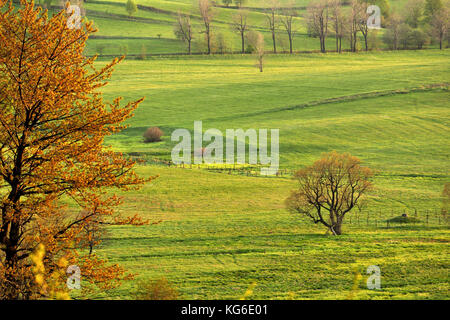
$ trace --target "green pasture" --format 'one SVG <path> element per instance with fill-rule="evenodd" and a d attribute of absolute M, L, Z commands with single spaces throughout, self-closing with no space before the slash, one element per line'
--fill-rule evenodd
<path fill-rule="evenodd" d="M 126 130 L 107 139 L 104 144 L 126 154 L 134 153 L 149 158 L 168 160 L 174 143 L 170 141 L 171 132 L 177 128 L 193 129 L 194 120 L 203 120 L 203 129 L 280 128 L 280 167 L 291 170 L 311 164 L 323 152 L 334 150 L 351 153 L 375 170 L 374 189 L 362 211 L 355 210 L 347 216 L 343 236 L 335 237 L 325 234 L 326 230 L 286 211 L 283 201 L 296 184 L 289 176 L 267 177 L 210 172 L 203 169 L 176 168 L 159 165 L 139 165 L 137 171 L 144 176 L 159 174 L 158 178 L 137 191 L 123 192 L 124 202 L 120 209 L 123 214 L 139 214 L 161 224 L 150 226 L 108 228 L 106 239 L 96 252 L 136 274 L 136 279 L 114 290 L 92 298 L 131 299 L 138 280 L 151 281 L 165 276 L 185 299 L 239 299 L 250 285 L 256 284 L 251 299 L 448 299 L 448 254 L 449 230 L 443 219 L 439 218 L 443 184 L 449 181 L 449 51 L 429 50 L 359 54 L 308 54 L 267 56 L 263 74 L 256 70 L 254 56 L 232 56 L 153 58 L 145 61 L 127 60 L 117 67 L 111 82 L 104 90 L 107 101 L 120 94 L 126 101 L 145 97 Z M 382 289 L 377 291 L 366 289 L 366 268 L 371 265 L 380 266 L 382 275 Z M 150 126 L 159 126 L 165 132 L 162 143 L 144 144 L 142 137 L 143 131 Z M 419 222 L 412 225 L 387 224 L 386 220 L 404 213 L 413 215 L 416 210 Z M 424 223 L 428 214 L 434 217 L 433 223 Z"/>

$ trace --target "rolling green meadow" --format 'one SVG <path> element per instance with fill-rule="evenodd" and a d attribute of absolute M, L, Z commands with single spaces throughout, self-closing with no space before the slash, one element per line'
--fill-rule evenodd
<path fill-rule="evenodd" d="M 377 51 L 350 53 L 305 53 L 319 50 L 319 40 L 307 36 L 301 8 L 295 45 L 296 54 L 266 54 L 263 73 L 256 68 L 256 58 L 253 54 L 174 55 L 185 51 L 185 45 L 173 35 L 174 14 L 178 11 L 191 14 L 198 28 L 200 21 L 194 10 L 194 0 L 137 0 L 141 8 L 133 17 L 128 17 L 122 0 L 92 0 L 84 4 L 87 17 L 98 29 L 98 33 L 87 42 L 86 55 L 100 54 L 95 66 L 102 67 L 113 57 L 126 52 L 129 56 L 115 68 L 111 82 L 102 89 L 107 102 L 120 95 L 126 102 L 146 97 L 127 122 L 128 128 L 106 139 L 103 144 L 125 155 L 145 160 L 137 164 L 136 171 L 143 177 L 159 176 L 139 189 L 120 193 L 124 202 L 118 210 L 125 215 L 138 214 L 151 221 L 162 221 L 157 225 L 108 227 L 104 241 L 94 249 L 98 255 L 122 266 L 135 276 L 135 280 L 125 282 L 118 288 L 90 297 L 96 299 L 133 299 L 138 281 L 152 281 L 165 277 L 180 294 L 180 299 L 240 299 L 249 287 L 254 289 L 247 299 L 449 299 L 449 250 L 450 236 L 448 220 L 440 216 L 444 184 L 450 182 L 450 51 L 434 49 L 433 44 L 427 50 Z M 310 165 L 324 153 L 334 151 L 351 153 L 375 171 L 374 188 L 362 210 L 355 209 L 346 216 L 343 236 L 330 236 L 326 229 L 288 211 L 284 202 L 296 185 L 292 177 L 293 171 Z M 280 176 L 265 176 L 193 167 L 165 166 L 176 143 L 171 141 L 171 133 L 178 128 L 193 130 L 195 120 L 203 120 L 203 129 L 280 129 L 280 169 L 286 172 Z M 232 8 L 217 8 L 215 28 L 228 37 L 231 51 L 239 50 L 239 36 L 230 29 L 229 18 L 234 12 Z M 250 24 L 266 36 L 266 50 L 271 50 L 270 38 L 259 0 L 248 1 Z M 368 290 L 366 269 L 373 264 L 381 268 L 381 290 Z M 142 136 L 146 129 L 155 126 L 161 128 L 164 133 L 161 142 L 145 143 Z M 419 223 L 408 225 L 387 224 L 386 220 L 403 214 L 418 215 Z M 193 50 L 201 52 L 202 46 L 199 34 Z M 401 8 L 405 0 L 392 1 L 392 8 Z M 280 32 L 281 48 L 287 49 L 285 35 Z M 298 7 L 305 7 L 309 1 L 297 0 Z M 334 38 L 329 37 L 327 45 L 333 50 Z M 148 55 L 141 59 L 135 57 L 144 52 Z"/>
<path fill-rule="evenodd" d="M 349 223 L 344 226 L 345 234 L 339 237 L 325 236 L 325 230 L 287 211 L 283 202 L 295 185 L 290 176 L 274 177 L 249 176 L 147 164 L 138 166 L 138 172 L 144 176 L 160 175 L 140 191 L 124 193 L 123 213 L 137 213 L 161 224 L 152 226 L 111 228 L 106 239 L 96 251 L 136 273 L 136 279 L 155 279 L 165 276 L 184 298 L 201 299 L 239 299 L 249 285 L 256 283 L 251 299 L 448 299 L 448 248 L 449 236 L 448 225 L 386 226 L 384 220 L 404 212 L 440 210 L 442 187 L 449 179 L 449 51 L 430 50 L 421 52 L 391 52 L 360 54 L 302 54 L 291 56 L 267 56 L 265 72 L 258 73 L 252 56 L 229 56 L 168 58 L 145 61 L 127 60 L 118 66 L 111 82 L 105 89 L 106 99 L 121 95 L 126 100 L 146 97 L 129 122 L 129 128 L 104 142 L 117 151 L 168 160 L 174 143 L 170 141 L 170 133 L 177 128 L 193 129 L 193 121 L 202 119 L 204 128 L 280 128 L 280 168 L 295 169 L 309 165 L 324 152 L 335 150 L 356 155 L 377 172 L 374 181 L 375 187 L 359 224 Z M 365 267 L 378 264 L 382 271 L 382 291 L 365 290 Z M 165 133 L 162 143 L 145 144 L 141 134 L 150 126 L 159 126 Z M 133 290 L 133 281 L 107 294 L 108 298 L 130 299 Z M 356 291 L 352 290 L 357 272 L 363 275 Z"/>

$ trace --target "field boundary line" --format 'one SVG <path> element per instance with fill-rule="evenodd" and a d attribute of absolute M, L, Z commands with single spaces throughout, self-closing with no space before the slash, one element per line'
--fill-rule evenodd
<path fill-rule="evenodd" d="M 237 117 L 241 118 L 244 117 L 258 116 L 259 115 L 301 109 L 323 105 L 334 103 L 350 102 L 393 95 L 414 93 L 419 92 L 425 92 L 437 90 L 448 90 L 449 82 L 445 82 L 443 83 L 439 83 L 424 85 L 416 87 L 369 92 L 362 93 L 345 96 L 341 96 L 308 102 L 297 105 L 278 108 L 257 112 L 235 115 L 232 117 L 224 117 L 205 119 L 205 121 L 229 120 L 231 120 Z"/>

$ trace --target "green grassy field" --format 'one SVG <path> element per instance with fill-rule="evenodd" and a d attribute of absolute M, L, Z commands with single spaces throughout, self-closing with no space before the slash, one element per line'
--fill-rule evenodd
<path fill-rule="evenodd" d="M 257 283 L 251 299 L 380 299 L 448 299 L 448 259 L 447 255 L 449 238 L 448 227 L 442 226 L 384 227 L 346 225 L 344 236 L 334 237 L 325 235 L 324 230 L 301 221 L 283 208 L 283 199 L 293 185 L 289 179 L 251 178 L 178 169 L 156 168 L 140 168 L 143 174 L 161 174 L 160 178 L 137 194 L 127 194 L 124 212 L 139 212 L 148 217 L 165 220 L 162 224 L 150 227 L 117 227 L 109 230 L 109 235 L 98 252 L 138 274 L 137 279 L 156 279 L 165 276 L 181 293 L 183 298 L 194 299 L 239 299 L 250 284 Z M 382 271 L 382 291 L 365 290 L 365 278 L 359 283 L 357 292 L 352 291 L 355 275 L 359 272 L 364 275 L 368 265 L 378 265 Z M 102 297 L 113 298 L 131 298 L 136 282 L 128 282 L 120 288 Z"/>
<path fill-rule="evenodd" d="M 449 299 L 448 247 L 450 240 L 448 226 L 444 223 L 425 223 L 425 212 L 432 214 L 440 209 L 443 185 L 450 180 L 449 170 L 450 116 L 448 84 L 450 67 L 450 51 L 427 50 L 360 54 L 311 54 L 267 56 L 265 72 L 259 73 L 252 56 L 228 56 L 159 58 L 144 61 L 126 60 L 118 66 L 111 82 L 104 90 L 107 100 L 119 95 L 128 100 L 147 97 L 128 122 L 130 128 L 104 141 L 118 151 L 169 160 L 171 147 L 170 134 L 176 128 L 193 129 L 193 120 L 202 120 L 204 129 L 211 128 L 280 128 L 280 168 L 295 169 L 311 164 L 323 152 L 334 150 L 350 152 L 376 171 L 374 182 L 376 189 L 371 193 L 366 207 L 361 213 L 351 212 L 344 226 L 344 235 L 337 237 L 326 235 L 323 228 L 311 224 L 286 210 L 283 202 L 295 185 L 290 177 L 263 177 L 211 172 L 203 169 L 186 169 L 152 165 L 138 165 L 138 172 L 144 176 L 161 175 L 141 190 L 124 193 L 124 204 L 120 209 L 125 215 L 137 213 L 153 221 L 163 220 L 155 226 L 109 228 L 106 239 L 96 252 L 136 274 L 136 280 L 154 280 L 164 276 L 187 299 L 239 299 L 251 284 L 257 284 L 250 299 Z M 379 265 L 382 276 L 382 291 L 366 290 L 366 270 L 369 265 Z M 94 298 L 128 299 L 132 297 L 137 282 L 131 281 L 117 289 Z M 416 209 L 422 223 L 406 226 L 386 224 L 385 220 L 406 212 L 411 215 Z M 160 126 L 165 133 L 162 143 L 143 144 L 142 133 L 149 126 Z M 358 272 L 362 275 L 356 290 L 352 289 Z"/>
<path fill-rule="evenodd" d="M 450 180 L 450 111 L 448 86 L 450 78 L 450 50 L 442 50 L 325 54 L 266 55 L 264 73 L 257 71 L 255 57 L 251 55 L 175 56 L 156 56 L 186 52 L 185 45 L 174 36 L 173 27 L 177 11 L 191 15 L 195 31 L 194 52 L 204 52 L 201 22 L 193 0 L 136 0 L 141 9 L 130 18 L 125 11 L 125 0 L 91 0 L 84 4 L 87 17 L 99 30 L 87 43 L 86 55 L 102 54 L 96 66 L 101 67 L 110 56 L 128 54 L 128 58 L 118 66 L 109 85 L 104 88 L 105 100 L 122 95 L 126 101 L 146 98 L 128 122 L 129 128 L 107 139 L 104 144 L 127 155 L 137 155 L 143 159 L 169 160 L 174 143 L 170 141 L 171 133 L 178 128 L 193 129 L 194 120 L 203 120 L 203 129 L 280 129 L 280 167 L 288 173 L 278 178 L 221 173 L 203 169 L 177 168 L 148 163 L 137 165 L 137 172 L 146 177 L 158 174 L 159 178 L 144 186 L 141 190 L 122 193 L 124 203 L 119 210 L 125 215 L 138 214 L 152 221 L 163 221 L 157 225 L 137 227 L 119 226 L 107 228 L 106 239 L 94 250 L 101 256 L 120 264 L 136 276 L 136 280 L 126 282 L 119 288 L 91 298 L 132 299 L 138 280 L 151 281 L 165 276 L 183 299 L 240 299 L 249 286 L 255 285 L 251 299 L 449 299 L 449 249 L 450 237 L 448 225 L 440 215 L 442 186 Z M 311 164 L 323 153 L 333 150 L 352 153 L 375 171 L 374 189 L 362 211 L 352 211 L 345 220 L 343 236 L 335 237 L 325 234 L 325 230 L 287 211 L 283 202 L 295 185 L 290 175 L 292 171 Z M 236 8 L 215 8 L 214 34 L 224 34 L 229 51 L 240 51 L 240 39 L 229 23 Z M 306 36 L 305 9 L 310 0 L 296 0 L 299 16 L 295 21 L 297 33 L 293 46 L 298 51 L 319 50 L 319 40 Z M 249 25 L 265 35 L 267 51 L 272 48 L 261 1 L 248 0 Z M 379 265 L 382 277 L 381 290 L 367 290 L 366 285 L 366 268 L 371 265 Z M 142 134 L 150 126 L 158 126 L 165 132 L 161 142 L 149 144 L 143 142 Z M 420 221 L 412 225 L 387 224 L 386 220 L 406 212 Z M 279 29 L 279 50 L 288 50 L 288 42 L 284 31 Z M 406 0 L 391 0 L 391 9 L 399 11 L 405 6 Z M 328 49 L 335 49 L 332 35 L 327 42 Z M 136 60 L 136 56 L 145 53 L 145 60 Z"/>

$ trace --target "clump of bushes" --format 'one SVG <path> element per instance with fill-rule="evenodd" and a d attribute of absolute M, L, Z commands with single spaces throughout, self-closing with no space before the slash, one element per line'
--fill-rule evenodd
<path fill-rule="evenodd" d="M 134 298 L 137 300 L 176 300 L 179 298 L 179 294 L 177 290 L 170 286 L 166 278 L 162 278 L 151 282 L 141 281 L 138 283 L 136 292 L 134 294 Z"/>
<path fill-rule="evenodd" d="M 149 143 L 161 141 L 161 138 L 163 134 L 163 131 L 157 127 L 150 127 L 152 128 L 148 128 L 143 135 L 144 139 L 144 142 Z"/>
<path fill-rule="evenodd" d="M 410 217 L 406 215 L 404 215 L 396 217 L 386 220 L 390 223 L 419 223 L 420 221 L 420 220 L 414 217 Z"/>

